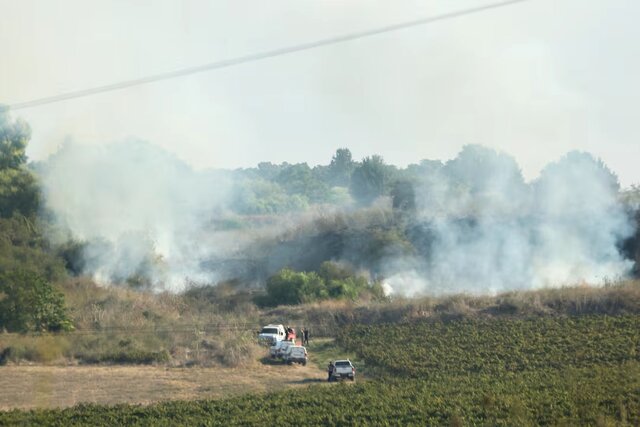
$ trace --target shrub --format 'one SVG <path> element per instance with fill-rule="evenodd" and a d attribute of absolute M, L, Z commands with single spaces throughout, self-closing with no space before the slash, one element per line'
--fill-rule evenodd
<path fill-rule="evenodd" d="M 67 316 L 63 294 L 57 290 L 49 283 L 36 274 L 26 271 L 19 270 L 0 274 L 0 326 L 11 332 L 44 331 L 67 331 L 73 329 L 71 322 Z"/>
<path fill-rule="evenodd" d="M 0 351 L 0 366 L 9 362 L 17 363 L 23 360 L 32 362 L 47 363 L 52 362 L 68 355 L 70 344 L 67 338 L 63 336 L 48 335 L 38 336 L 17 336 L 13 335 L 1 340 L 0 348 L 4 348 Z"/>
<path fill-rule="evenodd" d="M 314 272 L 298 272 L 287 268 L 283 269 L 268 279 L 266 287 L 267 294 L 258 296 L 254 301 L 259 305 L 266 306 L 289 305 L 312 302 L 329 299 L 347 299 L 354 300 L 365 293 L 378 297 L 384 297 L 382 286 L 378 283 L 369 284 L 367 278 L 355 274 L 351 269 L 333 262 L 326 262 L 321 265 L 318 273 Z"/>

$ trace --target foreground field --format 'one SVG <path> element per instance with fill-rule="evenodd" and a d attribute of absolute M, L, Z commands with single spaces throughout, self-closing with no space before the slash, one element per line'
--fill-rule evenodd
<path fill-rule="evenodd" d="M 282 425 L 287 424 L 480 425 L 526 426 L 531 425 L 640 425 L 640 315 L 616 316 L 602 316 L 471 319 L 442 322 L 420 322 L 371 326 L 356 325 L 343 329 L 337 341 L 349 353 L 357 355 L 376 380 L 355 384 L 320 385 L 264 394 L 254 394 L 218 400 L 163 402 L 146 406 L 82 406 L 60 410 L 15 411 L 0 413 L 0 425 Z"/>
<path fill-rule="evenodd" d="M 73 406 L 79 403 L 94 403 L 107 404 L 134 403 L 145 404 L 167 400 L 183 400 L 227 397 L 241 394 L 276 390 L 319 382 L 325 379 L 325 373 L 312 365 L 303 366 L 265 365 L 257 364 L 240 368 L 171 368 L 148 366 L 72 366 L 68 367 L 46 366 L 6 366 L 0 368 L 0 411 L 15 408 L 49 408 Z"/>
<path fill-rule="evenodd" d="M 593 370 L 581 369 L 510 375 L 500 379 L 489 376 L 470 376 L 450 377 L 447 382 L 436 379 L 389 379 L 378 382 L 371 381 L 357 384 L 341 383 L 330 387 L 318 386 L 275 393 L 244 396 L 221 400 L 169 402 L 145 406 L 120 405 L 111 407 L 88 405 L 61 410 L 15 411 L 0 414 L 0 425 L 57 425 L 61 426 L 108 425 L 152 425 L 157 426 L 194 425 L 387 425 L 490 425 L 517 426 L 540 425 L 637 425 L 639 413 L 640 368 L 636 362 L 627 366 Z"/>

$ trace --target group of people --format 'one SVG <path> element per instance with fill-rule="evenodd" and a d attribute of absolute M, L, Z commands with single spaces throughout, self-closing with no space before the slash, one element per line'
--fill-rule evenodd
<path fill-rule="evenodd" d="M 302 345 L 308 345 L 309 341 L 309 332 L 308 328 L 302 328 L 300 329 Z"/>
<path fill-rule="evenodd" d="M 308 345 L 309 341 L 309 332 L 308 328 L 299 328 L 301 345 Z M 286 334 L 285 339 L 288 341 L 294 341 L 296 340 L 296 336 L 295 329 L 291 327 L 287 326 L 285 328 Z"/>

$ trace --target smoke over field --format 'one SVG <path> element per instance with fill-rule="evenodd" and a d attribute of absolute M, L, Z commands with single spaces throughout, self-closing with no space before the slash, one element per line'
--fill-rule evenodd
<path fill-rule="evenodd" d="M 624 259 L 619 250 L 619 243 L 632 235 L 634 229 L 619 199 L 617 178 L 602 163 L 585 153 L 573 152 L 546 167 L 534 182 L 525 183 L 513 158 L 479 147 L 466 147 L 457 157 L 435 172 L 416 189 L 419 209 L 430 240 L 430 257 L 405 260 L 391 264 L 389 283 L 394 289 L 407 293 L 438 291 L 494 292 L 515 289 L 582 283 L 599 284 L 626 276 L 633 265 L 632 261 Z"/>
<path fill-rule="evenodd" d="M 66 236 L 82 243 L 82 271 L 104 282 L 142 282 L 156 288 L 181 289 L 188 280 L 204 283 L 236 279 L 255 285 L 282 267 L 313 269 L 326 260 L 344 262 L 385 281 L 385 286 L 400 294 L 466 292 L 479 293 L 580 283 L 601 284 L 629 274 L 634 262 L 621 254 L 619 245 L 636 231 L 620 200 L 617 177 L 588 153 L 573 152 L 546 167 L 535 181 L 525 182 L 514 158 L 481 146 L 467 146 L 450 162 L 426 161 L 400 170 L 379 160 L 355 162 L 338 152 L 329 166 L 316 166 L 261 163 L 257 168 L 232 171 L 195 171 L 175 157 L 144 142 L 137 141 L 100 146 L 65 145 L 41 167 L 47 204 Z M 361 201 L 378 198 L 371 207 Z"/>

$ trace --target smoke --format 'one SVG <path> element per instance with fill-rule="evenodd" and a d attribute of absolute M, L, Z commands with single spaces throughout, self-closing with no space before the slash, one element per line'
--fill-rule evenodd
<path fill-rule="evenodd" d="M 174 290 L 183 286 L 186 279 L 202 281 L 213 280 L 212 273 L 201 268 L 201 261 L 223 244 L 213 244 L 209 239 L 216 235 L 204 231 L 215 231 L 211 221 L 224 207 L 229 191 L 229 184 L 223 172 L 196 172 L 170 154 L 143 141 L 127 141 L 100 146 L 88 146 L 68 142 L 44 164 L 41 173 L 48 209 L 53 212 L 61 228 L 68 230 L 71 237 L 86 243 L 83 251 L 85 272 L 103 282 L 146 281 L 147 285 L 157 288 L 167 285 Z"/>
<path fill-rule="evenodd" d="M 626 276 L 632 267 L 632 261 L 623 258 L 619 250 L 620 242 L 632 235 L 634 229 L 618 198 L 619 185 L 616 176 L 601 162 L 586 153 L 572 152 L 543 169 L 538 179 L 530 183 L 525 183 L 515 160 L 507 155 L 479 146 L 466 146 L 457 157 L 438 168 L 428 170 L 416 190 L 418 214 L 421 219 L 421 233 L 428 249 L 423 256 L 389 260 L 385 268 L 387 283 L 397 293 L 405 294 L 465 292 L 476 293 L 492 293 L 516 289 L 526 289 L 582 283 L 600 284 Z"/>
<path fill-rule="evenodd" d="M 409 295 L 461 292 L 486 293 L 582 283 L 599 284 L 627 275 L 633 264 L 620 254 L 619 245 L 635 231 L 619 199 L 618 179 L 604 164 L 587 153 L 573 152 L 544 168 L 536 180 L 526 183 L 516 161 L 509 155 L 479 146 L 466 146 L 455 158 L 445 163 L 434 161 L 422 162 L 415 190 L 415 211 L 405 229 L 409 250 L 385 251 L 381 263 L 368 259 L 362 248 L 366 235 L 339 231 L 346 228 L 360 229 L 358 213 L 323 206 L 279 215 L 253 216 L 252 220 L 267 221 L 264 226 L 232 228 L 218 224 L 237 217 L 238 198 L 248 197 L 243 185 L 245 174 L 220 171 L 195 171 L 169 153 L 138 140 L 99 146 L 67 143 L 42 166 L 41 173 L 48 207 L 68 237 L 83 242 L 84 272 L 105 283 L 121 283 L 179 290 L 189 281 L 212 283 L 224 279 L 261 280 L 284 266 L 311 268 L 326 260 L 345 260 L 385 277 L 385 292 Z M 304 224 L 312 224 L 319 218 L 328 224 L 327 233 L 305 234 Z M 350 216 L 350 222 L 342 224 L 340 211 Z"/>

